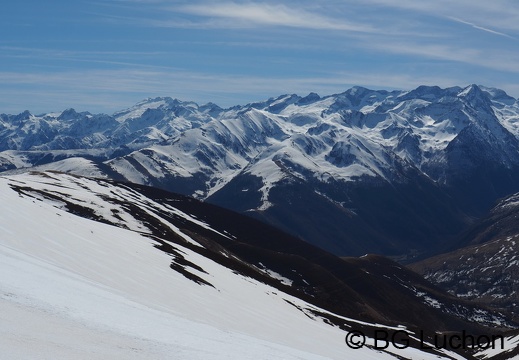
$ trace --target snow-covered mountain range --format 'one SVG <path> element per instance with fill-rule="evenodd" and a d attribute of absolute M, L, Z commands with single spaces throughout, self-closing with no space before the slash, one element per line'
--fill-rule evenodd
<path fill-rule="evenodd" d="M 483 215 L 498 198 L 519 190 L 519 102 L 500 90 L 473 85 L 464 88 L 443 88 L 422 86 L 412 91 L 376 91 L 355 87 L 343 93 L 322 97 L 313 93 L 307 96 L 285 95 L 265 101 L 226 109 L 210 104 L 202 106 L 168 98 L 149 99 L 111 116 L 76 112 L 71 109 L 58 113 L 35 116 L 27 112 L 14 116 L 0 115 L 0 169 L 7 170 L 35 166 L 85 175 L 110 178 L 154 186 L 202 199 L 259 218 L 309 242 L 340 255 L 359 255 L 370 252 L 411 257 L 429 254 L 445 249 L 470 223 L 474 217 Z"/>
<path fill-rule="evenodd" d="M 509 358 L 514 355 L 518 337 L 515 332 L 504 336 L 497 349 L 434 349 L 430 338 L 420 341 L 419 329 L 431 336 L 440 331 L 451 334 L 464 330 L 478 334 L 496 335 L 515 326 L 498 314 L 446 294 L 396 263 L 379 257 L 343 260 L 255 220 L 190 198 L 146 187 L 53 172 L 32 172 L 18 175 L 0 176 L 0 202 L 4 205 L 0 217 L 0 332 L 0 347 L 5 358 L 58 358 L 171 359 L 214 359 L 232 358 L 249 359 L 438 359 Z M 369 336 L 377 331 L 403 334 L 412 341 L 406 346 L 395 344 L 383 349 L 374 349 L 374 339 Z M 345 335 L 354 328 L 368 335 L 366 346 L 354 350 L 345 344 Z"/>

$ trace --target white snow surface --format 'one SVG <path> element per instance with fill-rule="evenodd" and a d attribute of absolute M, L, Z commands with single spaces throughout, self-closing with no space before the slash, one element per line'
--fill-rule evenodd
<path fill-rule="evenodd" d="M 31 166 L 31 164 L 25 157 L 15 153 L 14 151 L 8 151 L 10 150 L 6 151 L 3 151 L 0 155 L 0 162 L 3 163 L 9 163 L 13 164 L 16 168 L 22 168 Z"/>
<path fill-rule="evenodd" d="M 151 109 L 156 109 L 162 106 L 167 105 L 165 99 L 147 99 L 137 104 L 133 107 L 115 114 L 116 119 L 121 123 L 128 119 L 137 118 L 143 115 L 146 110 Z"/>
<path fill-rule="evenodd" d="M 0 177 L 0 340 L 1 358 L 10 359 L 279 359 L 391 359 L 392 355 L 364 348 L 355 351 L 344 344 L 345 332 L 297 309 L 287 301 L 306 309 L 317 309 L 311 305 L 252 279 L 244 277 L 182 246 L 177 246 L 188 260 L 202 267 L 207 273 L 197 272 L 198 276 L 210 282 L 214 287 L 196 284 L 170 268 L 172 257 L 152 246 L 156 243 L 144 234 L 143 226 L 125 215 L 128 230 L 76 216 L 62 209 L 59 201 L 17 194 L 9 185 L 16 185 L 48 190 L 54 186 L 71 199 L 83 203 L 87 201 L 101 214 L 108 216 L 110 203 L 102 203 L 102 196 L 117 190 L 88 179 L 55 173 L 33 174 Z M 435 355 L 420 352 L 414 349 L 389 350 L 410 359 L 438 359 Z M 133 196 L 139 201 L 137 194 L 124 194 L 124 188 L 116 196 Z"/>
<path fill-rule="evenodd" d="M 100 178 L 106 178 L 107 176 L 102 172 L 101 172 L 93 161 L 80 157 L 73 157 L 47 164 L 40 167 L 36 166 L 31 169 L 32 170 L 38 171 L 41 169 L 50 170 L 67 173 L 72 173 L 76 175 L 93 177 Z"/>

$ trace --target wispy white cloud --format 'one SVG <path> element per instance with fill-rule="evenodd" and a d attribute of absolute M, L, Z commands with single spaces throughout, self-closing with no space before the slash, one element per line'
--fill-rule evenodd
<path fill-rule="evenodd" d="M 504 33 L 490 29 L 480 26 L 477 25 L 470 22 L 459 19 L 455 17 L 448 17 L 451 19 L 455 21 L 463 24 L 468 25 L 476 29 L 491 33 L 497 35 L 507 37 L 513 39 L 515 38 L 505 33 Z"/>
<path fill-rule="evenodd" d="M 412 40 L 408 41 L 403 41 L 387 40 L 385 41 L 375 41 L 368 45 L 379 51 L 385 51 L 402 55 L 414 55 L 427 59 L 457 62 L 469 65 L 481 67 L 502 72 L 503 71 L 514 73 L 519 73 L 519 54 L 517 51 L 504 49 L 497 49 L 491 52 L 487 49 L 483 48 L 478 48 L 464 47 L 463 44 L 419 43 Z"/>
<path fill-rule="evenodd" d="M 454 1 L 446 0 L 426 1 L 404 0 L 395 1 L 393 0 L 365 0 L 365 4 L 380 5 L 388 8 L 420 13 L 430 17 L 441 17 L 464 23 L 473 27 L 476 29 L 492 33 L 496 35 L 513 37 L 508 31 L 516 32 L 519 31 L 519 9 L 516 1 L 502 0 L 495 0 L 491 1 L 481 0 L 460 0 Z"/>
<path fill-rule="evenodd" d="M 44 57 L 58 59 L 79 59 L 115 56 L 119 57 L 154 56 L 164 55 L 166 51 L 147 51 L 129 50 L 125 51 L 105 50 L 104 51 L 98 50 L 71 50 L 54 48 L 32 47 L 10 46 L 0 46 L 0 56 L 5 57 L 37 57 L 39 58 Z"/>
<path fill-rule="evenodd" d="M 482 50 L 494 46 L 477 43 L 476 38 L 469 39 L 441 21 L 430 19 L 436 17 L 456 23 L 467 25 L 477 30 L 505 38 L 516 39 L 511 35 L 486 23 L 493 23 L 497 26 L 507 19 L 515 19 L 519 25 L 519 12 L 510 9 L 506 1 L 498 0 L 491 2 L 472 0 L 426 2 L 410 0 L 366 0 L 363 5 L 347 3 L 340 1 L 302 1 L 297 3 L 297 7 L 288 3 L 278 4 L 263 1 L 247 2 L 223 2 L 206 0 L 190 2 L 180 1 L 174 6 L 169 2 L 159 1 L 159 6 L 167 10 L 161 18 L 143 18 L 139 20 L 142 25 L 177 28 L 220 29 L 283 27 L 312 30 L 334 30 L 335 41 L 337 48 L 341 48 L 340 41 L 345 48 L 362 51 L 366 49 L 384 51 L 389 50 L 397 55 L 400 48 L 402 55 L 413 54 L 419 56 L 477 64 L 496 69 L 499 65 L 494 61 L 479 59 Z M 278 48 L 282 46 L 294 46 L 295 42 L 283 41 L 282 35 L 268 38 L 256 38 L 252 41 L 225 41 L 222 45 L 256 47 L 255 43 L 266 48 Z M 511 63 L 510 52 L 502 49 L 492 48 L 493 57 L 505 60 L 502 70 L 511 69 L 515 72 L 516 67 Z M 409 46 L 397 45 L 399 39 L 407 40 Z M 313 46 L 320 43 L 318 37 Z"/>
<path fill-rule="evenodd" d="M 234 26 L 244 26 L 248 27 L 262 25 L 289 27 L 310 29 L 337 30 L 359 32 L 374 32 L 375 28 L 372 25 L 360 23 L 356 23 L 347 19 L 339 19 L 298 8 L 281 4 L 272 4 L 259 2 L 255 3 L 251 2 L 245 3 L 223 2 L 221 3 L 201 4 L 187 5 L 171 8 L 171 10 L 198 16 L 220 19 L 226 19 L 234 21 Z"/>
<path fill-rule="evenodd" d="M 336 30 L 356 32 L 377 32 L 376 27 L 372 24 L 352 21 L 351 19 L 335 17 L 319 13 L 305 8 L 304 3 L 286 5 L 277 3 L 255 2 L 238 3 L 234 2 L 194 2 L 194 3 L 165 7 L 174 18 L 168 19 L 147 19 L 148 22 L 159 26 L 180 27 L 236 28 L 251 28 L 261 26 L 289 27 L 294 28 L 321 30 Z M 181 14 L 198 17 L 188 19 L 177 16 Z"/>

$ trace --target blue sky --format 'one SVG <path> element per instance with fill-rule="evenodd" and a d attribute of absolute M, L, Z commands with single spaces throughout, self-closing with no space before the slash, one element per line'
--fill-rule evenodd
<path fill-rule="evenodd" d="M 515 97 L 519 97 L 519 5 L 516 0 L 434 0 L 364 0 L 360 1 L 338 0 L 243 1 L 179 0 L 20 0 L 3 2 L 0 29 L 0 113 L 18 113 L 26 109 L 34 113 L 58 111 L 71 107 L 83 111 L 111 113 L 130 106 L 147 97 L 166 96 L 203 103 L 213 102 L 223 107 L 257 101 L 287 93 L 307 94 L 312 91 L 324 95 L 342 92 L 355 85 L 376 89 L 412 89 L 419 85 L 462 86 L 474 83 L 503 89 Z"/>

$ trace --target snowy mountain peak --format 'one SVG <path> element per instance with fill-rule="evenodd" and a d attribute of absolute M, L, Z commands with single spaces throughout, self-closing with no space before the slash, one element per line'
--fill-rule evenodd
<path fill-rule="evenodd" d="M 316 93 L 315 92 L 311 92 L 306 96 L 298 100 L 297 104 L 300 105 L 307 105 L 316 102 L 322 98 Z"/>
<path fill-rule="evenodd" d="M 73 108 L 69 108 L 69 109 L 63 111 L 57 118 L 57 120 L 69 120 L 76 119 L 79 115 Z"/>
<path fill-rule="evenodd" d="M 480 110 L 487 110 L 487 112 L 491 112 L 492 103 L 488 93 L 483 91 L 479 86 L 473 84 L 467 87 L 461 91 L 458 95 L 461 99 L 463 99 L 469 103 L 471 107 Z"/>
<path fill-rule="evenodd" d="M 187 101 L 183 101 L 169 97 L 159 97 L 155 98 L 149 98 L 138 103 L 130 108 L 114 113 L 113 116 L 120 121 L 123 121 L 129 118 L 136 118 L 142 115 L 146 110 L 160 110 L 165 113 L 186 112 L 195 112 L 199 111 L 199 106 L 195 102 Z"/>
<path fill-rule="evenodd" d="M 486 96 L 482 94 L 484 93 L 483 92 L 479 86 L 475 84 L 471 84 L 462 89 L 458 95 L 458 96 L 462 97 L 466 97 L 473 96 L 471 97 Z"/>
<path fill-rule="evenodd" d="M 29 110 L 26 110 L 21 113 L 13 117 L 14 122 L 15 121 L 19 121 L 28 120 L 32 118 L 33 116 Z"/>
<path fill-rule="evenodd" d="M 443 89 L 437 86 L 428 86 L 422 85 L 415 89 L 402 94 L 397 98 L 404 100 L 420 99 L 422 100 L 434 102 L 435 101 L 440 101 L 444 98 L 448 98 L 457 95 L 462 88 L 456 87 L 447 88 Z"/>

